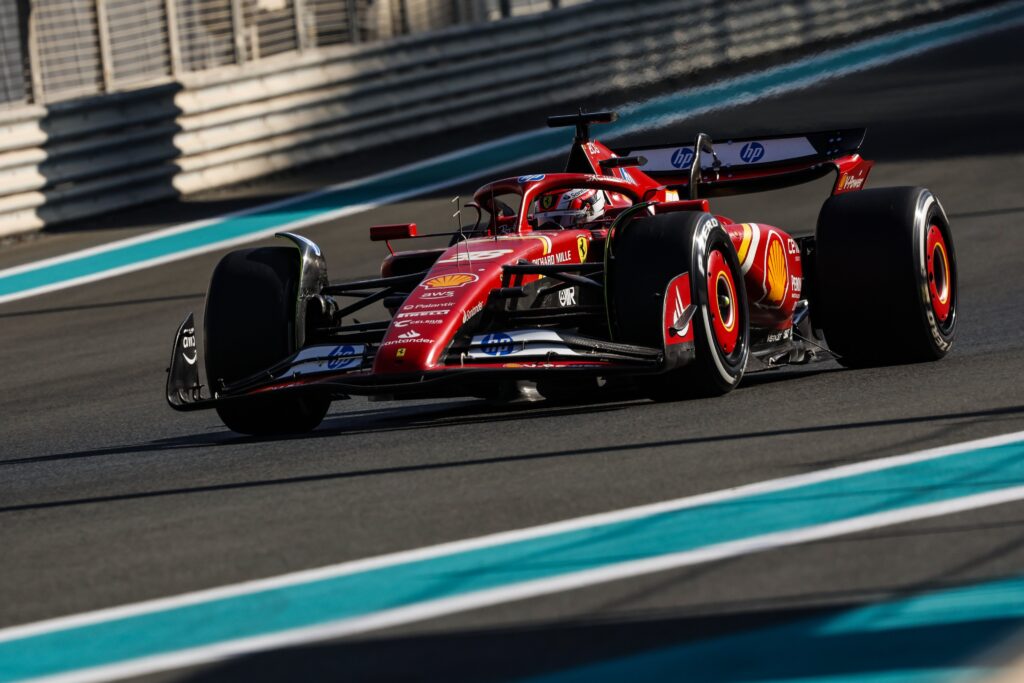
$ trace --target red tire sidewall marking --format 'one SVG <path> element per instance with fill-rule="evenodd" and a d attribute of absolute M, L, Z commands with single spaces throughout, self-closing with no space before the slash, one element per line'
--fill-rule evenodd
<path fill-rule="evenodd" d="M 940 228 L 936 225 L 931 225 L 927 235 L 926 246 L 926 258 L 928 278 L 928 286 L 931 304 L 934 314 L 940 323 L 945 322 L 949 315 L 952 303 L 952 286 L 948 249 Z M 936 258 L 938 254 L 941 271 L 936 273 Z M 937 286 L 940 282 L 944 285 L 941 289 Z"/>
<path fill-rule="evenodd" d="M 707 282 L 708 304 L 713 320 L 712 327 L 719 347 L 727 356 L 735 350 L 739 334 L 740 322 L 735 282 L 727 261 L 721 251 L 715 249 L 710 252 L 708 263 L 708 278 Z M 721 310 L 718 294 L 720 284 L 728 289 L 728 296 L 730 303 L 725 316 Z"/>

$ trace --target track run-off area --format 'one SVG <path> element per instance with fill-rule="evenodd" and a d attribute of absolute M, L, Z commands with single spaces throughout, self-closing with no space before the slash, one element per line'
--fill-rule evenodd
<path fill-rule="evenodd" d="M 1024 652 L 1024 287 L 1021 283 L 1024 156 L 1024 3 L 1012 3 L 719 82 L 620 106 L 620 125 L 593 131 L 617 145 L 689 140 L 702 129 L 714 137 L 868 126 L 864 155 L 877 161 L 868 186 L 923 185 L 934 191 L 951 217 L 961 278 L 961 328 L 953 353 L 938 363 L 852 371 L 831 362 L 750 375 L 738 390 L 720 399 L 660 404 L 623 394 L 581 397 L 581 402 L 495 405 L 473 400 L 399 402 L 338 401 L 319 430 L 299 438 L 252 439 L 228 432 L 213 413 L 175 414 L 163 404 L 163 380 L 173 332 L 188 310 L 201 316 L 208 275 L 225 249 L 290 225 L 321 244 L 334 279 L 373 275 L 385 250 L 367 240 L 367 226 L 406 220 L 445 229 L 453 193 L 465 196 L 488 177 L 559 168 L 566 131 L 531 131 L 448 155 L 325 189 L 315 170 L 233 191 L 244 212 L 218 218 L 225 194 L 138 210 L 96 231 L 56 233 L 0 249 L 0 353 L 6 386 L 0 398 L 0 681 L 31 680 L 448 680 L 943 681 L 1003 675 Z M 714 203 L 716 212 L 809 234 L 828 182 Z M 861 311 L 866 334 L 885 334 L 872 328 L 872 301 Z"/>

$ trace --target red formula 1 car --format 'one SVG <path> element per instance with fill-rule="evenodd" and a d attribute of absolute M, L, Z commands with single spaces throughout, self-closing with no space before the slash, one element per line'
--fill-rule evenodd
<path fill-rule="evenodd" d="M 215 409 L 229 429 L 250 434 L 301 432 L 318 426 L 332 400 L 358 394 L 395 398 L 449 397 L 572 396 L 602 383 L 624 381 L 656 399 L 723 394 L 737 386 L 746 370 L 834 357 L 848 367 L 939 359 L 951 348 L 957 320 L 957 269 L 948 219 L 934 194 L 923 188 L 862 189 L 872 164 L 858 155 L 863 129 L 732 141 L 716 146 L 702 133 L 693 144 L 614 151 L 589 137 L 589 125 L 615 120 L 613 113 L 550 117 L 548 125 L 577 127 L 565 172 L 511 177 L 482 186 L 462 211 L 476 213 L 473 226 L 458 225 L 447 248 L 394 252 L 390 241 L 418 237 L 415 223 L 371 227 L 370 239 L 389 242 L 380 278 L 331 284 L 319 246 L 302 236 L 282 233 L 291 245 L 231 251 L 216 267 L 209 287 L 205 319 L 205 363 L 212 396 L 203 396 L 193 318 L 190 314 L 175 335 L 166 398 L 175 410 Z M 707 198 L 779 188 L 831 174 L 838 176 L 812 236 L 797 238 L 763 223 L 737 223 L 711 212 Z M 388 320 L 356 323 L 352 315 L 378 301 L 392 314 Z"/>

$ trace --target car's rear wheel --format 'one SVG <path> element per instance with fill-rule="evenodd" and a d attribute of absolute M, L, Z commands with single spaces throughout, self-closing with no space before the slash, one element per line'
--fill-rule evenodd
<path fill-rule="evenodd" d="M 846 366 L 861 367 L 936 360 L 946 355 L 953 344 L 958 316 L 958 277 L 954 248 L 948 220 L 935 195 L 923 188 L 900 187 L 868 190 L 836 196 L 826 201 L 819 216 L 816 237 L 816 287 L 811 309 L 816 325 L 822 329 L 829 347 L 840 356 L 839 361 Z"/>
<path fill-rule="evenodd" d="M 613 254 L 608 261 L 608 301 L 615 340 L 656 348 L 662 346 L 663 299 L 669 283 L 679 274 L 690 273 L 691 300 L 698 307 L 692 318 L 695 356 L 692 361 L 680 368 L 645 379 L 642 384 L 653 399 L 668 400 L 699 396 L 716 396 L 729 392 L 740 383 L 749 354 L 749 317 L 746 293 L 740 266 L 728 234 L 711 214 L 692 212 L 675 212 L 662 215 L 639 218 L 617 230 L 612 246 Z"/>
<path fill-rule="evenodd" d="M 250 376 L 276 363 L 295 351 L 295 310 L 299 269 L 299 259 L 295 249 L 287 247 L 266 247 L 230 252 L 219 262 L 213 273 L 207 297 L 205 318 L 206 364 L 208 380 L 215 389 Z M 317 395 L 269 395 L 228 400 L 216 406 L 217 413 L 229 429 L 240 433 L 258 435 L 305 432 L 313 429 L 321 422 L 330 404 L 329 398 Z"/>

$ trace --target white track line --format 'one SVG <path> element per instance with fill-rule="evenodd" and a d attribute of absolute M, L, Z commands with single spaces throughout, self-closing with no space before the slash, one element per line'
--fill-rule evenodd
<path fill-rule="evenodd" d="M 575 518 L 552 523 L 352 561 L 162 598 L 0 629 L 0 643 L 40 634 L 248 594 L 307 583 L 494 546 L 501 545 L 604 525 L 638 519 L 664 513 L 815 484 L 941 458 L 950 455 L 1024 441 L 1023 431 L 882 458 L 660 502 Z"/>
<path fill-rule="evenodd" d="M 37 683 L 83 683 L 135 676 L 219 661 L 244 654 L 328 640 L 411 623 L 481 608 L 551 594 L 682 567 L 695 565 L 915 521 L 1016 501 L 1024 500 L 1024 485 L 950 500 L 846 519 L 841 521 L 759 536 L 658 557 L 616 564 L 541 580 L 527 582 L 435 600 L 307 628 L 296 629 L 259 637 L 241 639 L 52 676 L 29 679 Z"/>

